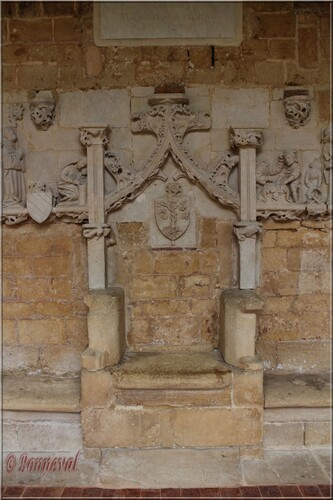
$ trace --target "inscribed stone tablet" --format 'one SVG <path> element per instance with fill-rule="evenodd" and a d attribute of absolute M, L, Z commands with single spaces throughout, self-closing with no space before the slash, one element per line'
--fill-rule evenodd
<path fill-rule="evenodd" d="M 240 43 L 242 31 L 242 2 L 195 2 L 94 2 L 94 27 L 95 43 L 99 46 L 122 45 L 130 46 L 155 45 L 236 45 Z"/>

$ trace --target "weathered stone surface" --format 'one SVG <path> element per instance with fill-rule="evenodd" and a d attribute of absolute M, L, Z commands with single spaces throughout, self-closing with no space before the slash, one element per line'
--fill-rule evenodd
<path fill-rule="evenodd" d="M 264 386 L 265 408 L 288 407 L 325 407 L 330 405 L 330 395 L 331 391 L 329 374 L 303 374 L 301 375 L 266 375 L 264 381 Z"/>
<path fill-rule="evenodd" d="M 12 373 L 4 374 L 3 381 L 3 409 L 8 410 L 33 411 L 66 412 L 75 412 L 79 411 L 80 405 L 80 378 L 68 377 L 59 377 L 44 375 L 23 375 Z"/>
<path fill-rule="evenodd" d="M 98 364 L 99 369 L 115 364 L 119 362 L 125 350 L 125 329 L 124 306 L 124 294 L 122 289 L 118 287 L 114 287 L 110 289 L 90 291 L 85 297 L 85 302 L 89 308 L 88 319 L 88 327 L 89 345 L 82 357 L 82 363 L 85 368 L 90 369 L 93 365 L 96 370 L 93 358 L 99 359 Z"/>
<path fill-rule="evenodd" d="M 263 406 L 263 372 L 262 370 L 250 372 L 248 371 L 244 371 L 233 369 L 233 403 L 238 406 L 245 406 L 254 405 Z"/>
<path fill-rule="evenodd" d="M 255 445 L 260 443 L 262 439 L 262 428 L 261 421 L 262 417 L 260 409 L 238 408 L 236 409 L 208 409 L 180 410 L 175 413 L 174 432 L 174 442 L 179 446 L 238 446 Z"/>
<path fill-rule="evenodd" d="M 225 387 L 231 384 L 230 368 L 223 362 L 216 352 L 198 353 L 175 353 L 144 353 L 128 354 L 124 361 L 113 370 L 112 378 L 116 387 L 126 389 L 165 389 L 169 390 L 174 389 L 215 389 Z"/>
<path fill-rule="evenodd" d="M 284 422 L 286 423 L 264 423 L 264 437 L 263 444 L 264 448 L 283 448 L 281 449 L 291 448 L 293 449 L 301 447 L 304 445 L 304 432 L 303 423 L 299 422 L 295 423 L 296 422 L 290 423 Z"/>
<path fill-rule="evenodd" d="M 256 320 L 256 312 L 263 307 L 264 303 L 260 297 L 250 290 L 244 290 L 230 289 L 222 292 L 220 302 L 220 339 L 219 348 L 222 355 L 226 362 L 238 367 L 242 367 L 242 358 L 254 358 L 255 354 Z"/>
<path fill-rule="evenodd" d="M 238 461 L 237 452 L 226 448 L 219 448 L 215 450 L 125 450 L 108 450 L 103 454 L 100 479 L 103 485 L 113 488 L 181 488 L 211 487 L 224 486 L 237 486 L 240 482 L 241 474 L 237 465 Z"/>
<path fill-rule="evenodd" d="M 132 287 L 131 292 L 133 299 L 151 299 L 176 298 L 177 294 L 177 281 L 176 277 L 172 276 L 168 277 L 167 281 L 164 276 L 152 275 L 139 278 L 134 278 Z"/>
<path fill-rule="evenodd" d="M 83 369 L 81 373 L 81 407 L 94 406 L 100 407 L 101 406 L 108 406 L 112 403 L 111 392 L 111 376 L 109 371 L 105 370 L 101 370 L 92 372 L 85 369 Z"/>
<path fill-rule="evenodd" d="M 286 451 L 268 450 L 264 452 L 264 461 L 250 460 L 242 460 L 242 467 L 247 484 L 257 485 L 257 483 L 270 485 L 275 484 L 317 484 L 321 481 L 325 484 L 329 483 L 329 477 L 320 466 L 313 455 L 310 451 Z"/>
<path fill-rule="evenodd" d="M 318 67 L 319 59 L 318 51 L 318 47 L 317 28 L 308 27 L 306 28 L 298 28 L 298 58 L 300 67 L 309 69 Z"/>
<path fill-rule="evenodd" d="M 305 422 L 305 446 L 317 448 L 315 447 L 330 447 L 332 442 L 331 429 L 332 429 L 331 422 L 330 421 L 326 422 Z"/>

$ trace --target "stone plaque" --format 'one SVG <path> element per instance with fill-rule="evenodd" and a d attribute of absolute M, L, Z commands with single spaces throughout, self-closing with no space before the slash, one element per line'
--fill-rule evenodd
<path fill-rule="evenodd" d="M 237 45 L 241 43 L 242 29 L 242 2 L 94 2 L 94 35 L 96 46 L 122 45 L 130 46 L 159 45 Z"/>

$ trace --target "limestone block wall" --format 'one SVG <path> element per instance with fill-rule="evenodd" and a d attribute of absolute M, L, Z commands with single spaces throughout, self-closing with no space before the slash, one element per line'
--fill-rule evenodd
<path fill-rule="evenodd" d="M 265 299 L 265 305 L 259 316 L 257 349 L 265 361 L 266 369 L 292 371 L 314 371 L 329 370 L 331 361 L 331 296 L 330 292 L 331 282 L 331 238 L 329 221 L 294 221 L 283 223 L 269 221 L 264 224 L 265 229 L 263 237 L 262 262 L 262 280 L 259 294 Z"/>
<path fill-rule="evenodd" d="M 131 134 L 129 114 L 148 110 L 147 98 L 155 91 L 185 85 L 191 109 L 210 112 L 212 119 L 211 130 L 190 133 L 184 140 L 194 156 L 204 164 L 228 148 L 229 126 L 264 128 L 264 142 L 257 161 L 275 159 L 283 150 L 297 150 L 303 175 L 307 164 L 321 154 L 320 131 L 330 121 L 330 30 L 328 2 L 243 2 L 243 41 L 236 47 L 98 47 L 93 42 L 93 2 L 2 2 L 3 84 L 4 102 L 22 102 L 27 106 L 34 91 L 52 90 L 57 98 L 55 123 L 47 132 L 37 132 L 27 111 L 17 130 L 27 161 L 27 181 L 53 182 L 61 167 L 86 155 L 78 139 L 78 127 L 87 120 L 108 122 L 112 129 L 110 149 L 126 164 L 139 162 L 151 149 L 155 139 Z M 148 216 L 152 191 L 147 191 L 131 205 L 109 216 L 117 236 L 117 246 L 108 250 L 109 281 L 124 286 L 126 296 L 128 345 L 134 349 L 175 347 L 185 344 L 194 348 L 210 348 L 217 343 L 218 298 L 221 290 L 237 284 L 231 227 L 236 215 L 204 200 L 198 187 L 192 193 L 200 202 L 193 215 L 195 243 L 169 252 L 152 246 Z M 41 225 L 31 222 L 13 227 L 4 227 L 4 338 L 6 350 L 5 368 L 41 368 L 63 372 L 79 369 L 79 358 L 86 345 L 86 310 L 82 298 L 87 289 L 86 268 L 86 246 L 80 226 L 52 222 Z M 329 284 L 330 226 L 327 221 L 309 221 L 276 222 L 269 220 L 264 222 L 261 283 L 258 291 L 267 303 L 259 315 L 257 347 L 267 370 L 321 370 L 328 368 L 330 347 L 329 308 Z M 311 98 L 312 116 L 305 127 L 291 129 L 285 118 L 282 102 L 284 89 L 296 87 L 308 89 Z M 115 186 L 107 179 L 107 190 Z"/>
<path fill-rule="evenodd" d="M 88 343 L 86 319 L 87 309 L 83 301 L 83 296 L 87 292 L 86 259 L 86 243 L 83 239 L 80 227 L 74 225 L 56 224 L 39 225 L 33 222 L 9 228 L 3 226 L 3 259 L 2 263 L 3 295 L 2 311 L 3 317 L 3 367 L 5 371 L 19 370 L 44 371 L 64 373 L 69 372 L 76 372 L 80 370 L 80 355 Z"/>
<path fill-rule="evenodd" d="M 234 269 L 235 253 L 233 245 L 232 224 L 226 220 L 206 217 L 197 217 L 199 232 L 197 249 L 152 249 L 149 245 L 148 222 L 117 223 L 119 247 L 118 256 L 119 283 L 124 287 L 129 311 L 127 328 L 129 345 L 133 350 L 174 348 L 186 346 L 195 349 L 210 349 L 218 346 L 218 305 L 221 289 L 235 285 Z"/>

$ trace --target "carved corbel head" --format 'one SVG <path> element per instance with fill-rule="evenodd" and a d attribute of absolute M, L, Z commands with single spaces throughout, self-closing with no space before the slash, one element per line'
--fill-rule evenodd
<path fill-rule="evenodd" d="M 47 130 L 53 123 L 55 118 L 55 106 L 56 104 L 51 92 L 47 91 L 43 92 L 38 92 L 33 99 L 30 106 L 30 115 L 32 120 L 37 127 L 43 130 Z"/>
<path fill-rule="evenodd" d="M 283 104 L 285 112 L 286 117 L 290 126 L 295 129 L 305 125 L 309 121 L 311 114 L 312 108 L 308 90 L 296 90 L 294 91 L 284 91 L 284 97 Z"/>

